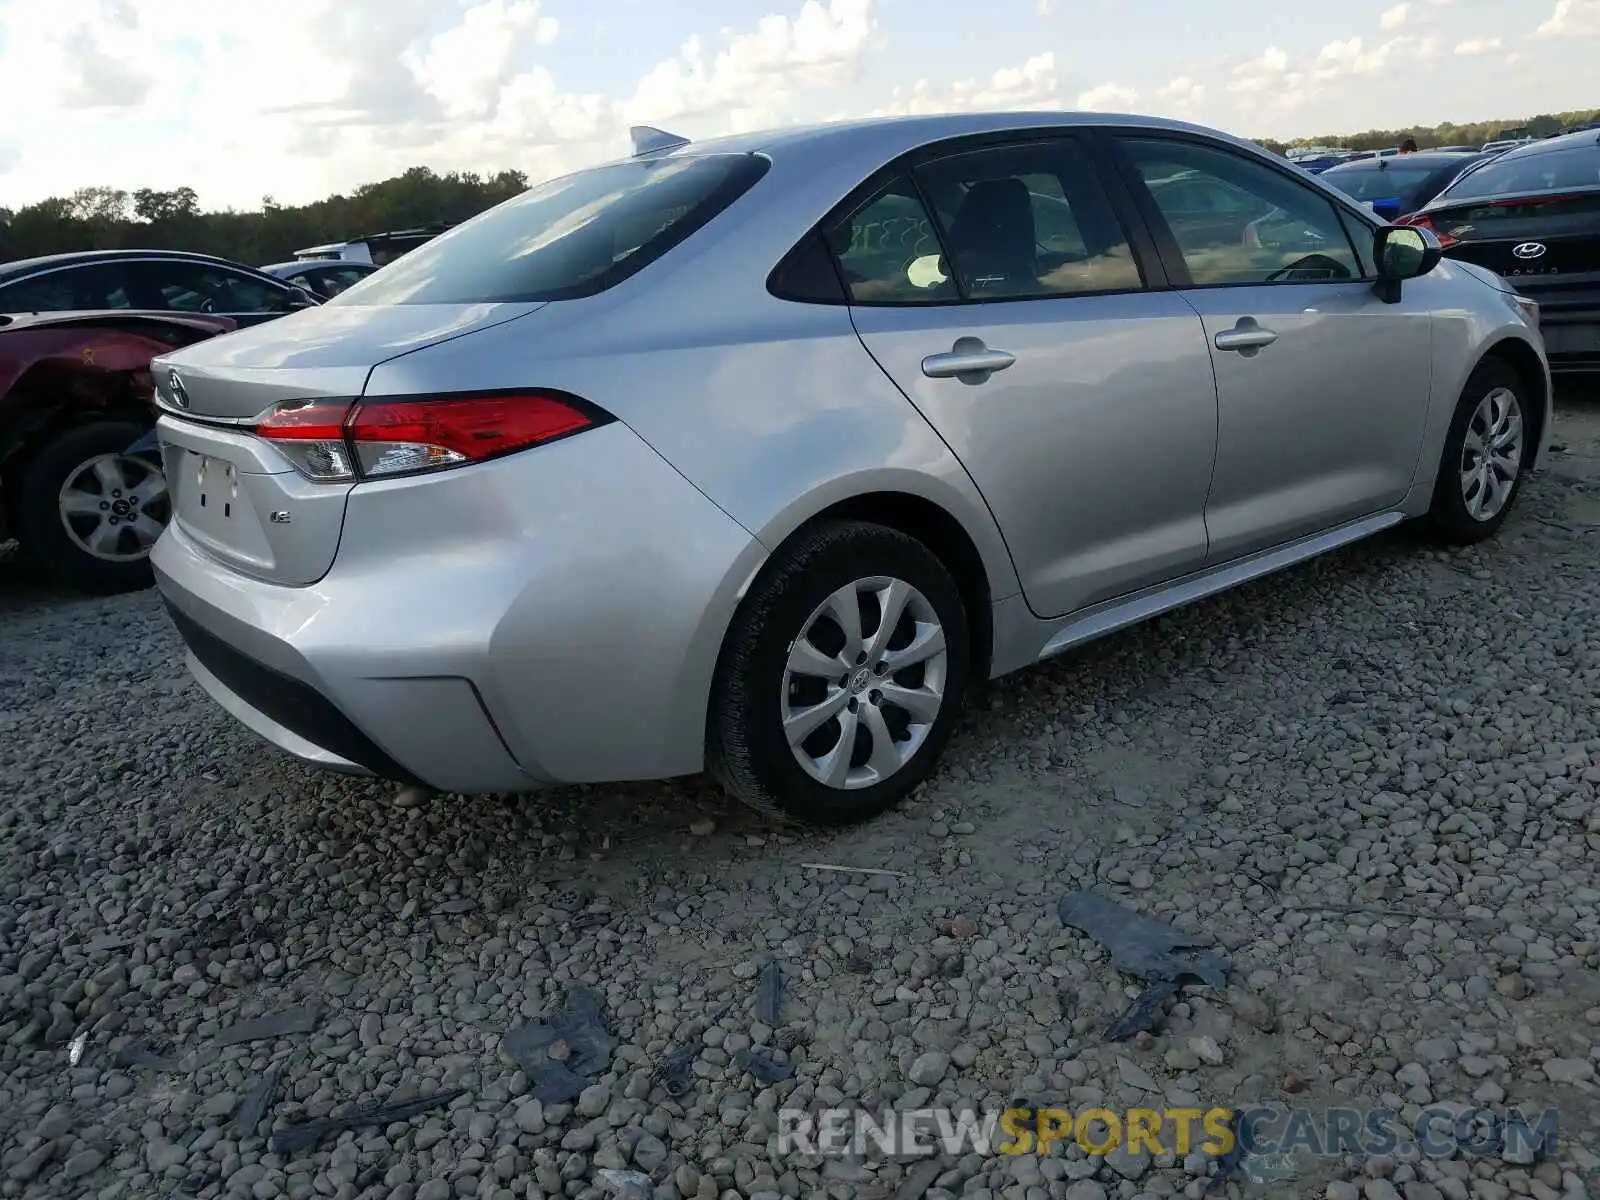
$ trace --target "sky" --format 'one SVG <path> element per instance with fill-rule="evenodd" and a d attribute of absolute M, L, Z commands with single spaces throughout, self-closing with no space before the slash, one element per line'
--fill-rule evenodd
<path fill-rule="evenodd" d="M 205 208 L 304 203 L 424 164 L 438 171 L 520 169 L 536 180 L 627 153 L 627 127 L 650 123 L 690 137 L 870 114 L 972 110 L 1077 109 L 1177 116 L 1251 137 L 1290 138 L 1376 128 L 1517 117 L 1600 105 L 1590 80 L 1600 45 L 1600 0 L 1311 0 L 679 0 L 0 0 L 0 206 L 16 207 L 84 186 L 194 188 Z"/>

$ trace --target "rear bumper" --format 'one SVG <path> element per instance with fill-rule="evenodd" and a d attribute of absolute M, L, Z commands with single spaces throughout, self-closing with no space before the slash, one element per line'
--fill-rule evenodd
<path fill-rule="evenodd" d="M 1562 307 L 1541 310 L 1541 330 L 1552 372 L 1561 373 L 1600 371 L 1600 308 Z"/>
<path fill-rule="evenodd" d="M 364 485 L 351 491 L 336 562 L 317 584 L 293 588 L 247 577 L 220 562 L 174 523 L 150 556 L 157 584 L 189 649 L 195 679 L 235 718 L 280 748 L 317 766 L 425 784 L 443 791 L 473 793 L 531 790 L 554 784 L 654 778 L 697 772 L 703 765 L 706 703 L 722 637 L 746 582 L 766 555 L 759 544 L 620 423 L 541 450 L 434 476 Z"/>

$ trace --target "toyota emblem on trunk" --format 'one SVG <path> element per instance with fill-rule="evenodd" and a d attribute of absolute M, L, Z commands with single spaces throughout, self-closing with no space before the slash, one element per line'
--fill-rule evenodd
<path fill-rule="evenodd" d="M 168 373 L 168 385 L 173 403 L 180 409 L 187 410 L 190 406 L 190 400 L 185 387 L 176 369 L 170 369 Z"/>
<path fill-rule="evenodd" d="M 1527 242 L 1515 246 L 1512 251 L 1513 255 L 1518 259 L 1527 260 L 1537 259 L 1545 254 L 1547 248 L 1544 244 L 1536 242 Z"/>

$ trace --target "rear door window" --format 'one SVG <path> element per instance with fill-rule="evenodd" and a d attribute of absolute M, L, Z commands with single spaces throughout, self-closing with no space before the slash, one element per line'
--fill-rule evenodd
<path fill-rule="evenodd" d="M 766 159 L 752 154 L 707 154 L 636 160 L 594 168 L 541 184 L 417 247 L 329 302 L 340 305 L 456 304 L 553 300 L 595 294 L 627 278 L 694 233 L 750 189 L 768 169 Z"/>
<path fill-rule="evenodd" d="M 135 307 L 131 300 L 123 265 L 119 263 L 102 263 L 48 271 L 0 288 L 0 312 L 55 312 L 129 309 Z"/>
<path fill-rule="evenodd" d="M 908 176 L 900 176 L 829 231 L 826 240 L 837 261 L 852 304 L 926 304 L 958 300 L 958 292 L 943 263 L 942 250 L 933 222 Z"/>
<path fill-rule="evenodd" d="M 932 206 L 951 261 L 967 299 L 997 300 L 1139 289 L 1143 282 L 1131 248 L 1088 160 L 1074 139 L 1059 138 L 966 151 L 934 160 L 916 169 L 917 181 Z"/>
<path fill-rule="evenodd" d="M 1441 199 L 1454 203 L 1481 199 L 1490 200 L 1506 196 L 1600 187 L 1600 143 L 1582 142 L 1575 146 L 1532 153 L 1517 153 L 1488 162 L 1459 179 L 1442 194 Z"/>
<path fill-rule="evenodd" d="M 288 311 L 288 295 L 285 289 L 273 284 L 205 263 L 176 261 L 146 261 L 135 265 L 138 285 L 159 308 L 169 311 L 223 314 L 279 313 Z"/>

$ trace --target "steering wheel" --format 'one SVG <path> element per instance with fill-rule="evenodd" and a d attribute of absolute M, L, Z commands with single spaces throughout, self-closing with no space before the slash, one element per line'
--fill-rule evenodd
<path fill-rule="evenodd" d="M 1350 272 L 1346 266 L 1330 256 L 1315 251 L 1267 275 L 1263 282 L 1274 282 L 1296 272 L 1303 271 L 1319 271 L 1319 277 L 1331 282 L 1350 278 Z"/>

